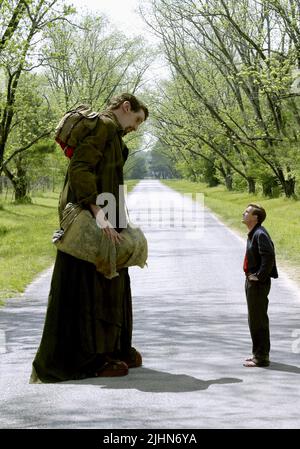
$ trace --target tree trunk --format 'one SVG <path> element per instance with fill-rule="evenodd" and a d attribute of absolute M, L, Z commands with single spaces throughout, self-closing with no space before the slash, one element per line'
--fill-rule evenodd
<path fill-rule="evenodd" d="M 254 194 L 256 190 L 256 185 L 255 180 L 251 177 L 249 178 L 247 178 L 248 186 L 248 193 Z"/>
<path fill-rule="evenodd" d="M 270 198 L 274 197 L 274 188 L 278 187 L 278 182 L 276 182 L 277 177 L 276 179 L 275 177 L 270 175 L 265 175 L 262 181 L 263 196 L 270 197 Z"/>
<path fill-rule="evenodd" d="M 227 166 L 224 166 L 222 162 L 221 162 L 219 166 L 216 167 L 221 173 L 224 179 L 225 183 L 225 185 L 228 191 L 232 191 L 233 189 L 233 180 L 232 175 L 231 168 L 227 163 Z"/>
<path fill-rule="evenodd" d="M 232 175 L 231 173 L 227 173 L 225 177 L 225 184 L 228 191 L 232 191 L 233 189 L 233 180 Z"/>
<path fill-rule="evenodd" d="M 31 203 L 31 199 L 27 196 L 28 188 L 28 181 L 26 177 L 26 169 L 22 165 L 22 157 L 16 160 L 16 164 L 17 168 L 16 174 L 14 174 L 8 170 L 8 169 L 5 165 L 4 170 L 6 175 L 10 180 L 13 186 L 15 199 L 16 202 Z"/>
<path fill-rule="evenodd" d="M 15 201 L 19 202 L 20 201 L 21 202 L 27 199 L 28 183 L 26 175 L 26 169 L 24 166 L 24 162 L 22 157 L 20 155 L 20 157 L 16 159 L 16 163 L 17 171 L 15 177 L 14 187 L 15 195 Z"/>
<path fill-rule="evenodd" d="M 18 179 L 16 183 L 14 183 L 15 199 L 16 202 L 22 202 L 26 197 L 27 191 L 27 187 L 26 183 L 24 179 Z"/>
<path fill-rule="evenodd" d="M 12 37 L 18 26 L 23 14 L 25 10 L 25 2 L 24 0 L 20 0 L 13 10 L 13 14 L 8 25 L 1 38 L 0 43 L 0 51 L 4 48 L 6 41 L 9 41 Z"/>
<path fill-rule="evenodd" d="M 264 196 L 269 197 L 271 198 L 273 195 L 272 188 L 272 184 L 269 182 L 263 182 L 262 184 L 263 194 Z"/>
<path fill-rule="evenodd" d="M 0 123 L 0 177 L 3 171 L 2 165 L 4 160 L 5 143 L 4 145 L 2 141 L 3 139 L 3 135 L 2 137 L 3 132 L 2 131 L 2 127 Z"/>
<path fill-rule="evenodd" d="M 285 180 L 285 184 L 284 189 L 286 197 L 291 197 L 295 195 L 295 187 L 296 181 L 294 177 L 292 178 L 288 178 L 290 179 Z"/>
<path fill-rule="evenodd" d="M 294 195 L 295 195 L 295 187 L 296 181 L 294 176 L 289 175 L 287 180 L 286 180 L 283 172 L 282 169 L 279 169 L 278 172 L 278 178 L 282 187 L 286 197 L 290 197 Z"/>

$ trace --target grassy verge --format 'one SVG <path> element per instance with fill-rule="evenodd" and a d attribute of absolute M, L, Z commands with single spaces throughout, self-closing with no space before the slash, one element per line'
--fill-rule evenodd
<path fill-rule="evenodd" d="M 267 218 L 264 224 L 270 233 L 275 244 L 276 248 L 277 258 L 283 269 L 295 280 L 300 284 L 300 201 L 284 198 L 269 199 L 260 195 L 254 195 L 243 192 L 228 192 L 224 186 L 220 186 L 211 188 L 201 183 L 196 183 L 184 180 L 168 180 L 163 182 L 170 187 L 182 193 L 203 193 L 205 206 L 211 209 L 223 222 L 246 238 L 247 228 L 241 222 L 241 216 L 243 211 L 249 203 L 260 203 L 266 210 L 267 214 Z"/>
<path fill-rule="evenodd" d="M 21 293 L 37 274 L 51 265 L 54 261 L 56 250 L 51 241 L 53 231 L 58 228 L 57 206 L 59 193 L 46 193 L 32 198 L 33 203 L 28 205 L 16 205 L 6 200 L 0 194 L 0 305 L 3 305 L 5 298 L 14 297 Z M 126 183 L 129 193 L 138 181 L 134 180 L 126 181 Z"/>

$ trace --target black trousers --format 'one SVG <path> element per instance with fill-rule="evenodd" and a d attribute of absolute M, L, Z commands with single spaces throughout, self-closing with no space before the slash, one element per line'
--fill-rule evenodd
<path fill-rule="evenodd" d="M 270 337 L 268 312 L 268 302 L 269 304 L 268 296 L 271 286 L 271 282 L 270 277 L 266 282 L 254 281 L 249 281 L 246 277 L 245 288 L 248 310 L 248 321 L 250 333 L 252 341 L 252 354 L 259 360 L 269 359 L 270 345 Z"/>

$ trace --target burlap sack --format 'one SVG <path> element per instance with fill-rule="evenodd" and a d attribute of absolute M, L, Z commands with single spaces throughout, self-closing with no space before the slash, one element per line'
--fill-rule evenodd
<path fill-rule="evenodd" d="M 124 239 L 120 243 L 115 245 L 111 240 L 107 238 L 102 229 L 97 226 L 95 219 L 89 211 L 83 209 L 77 204 L 68 203 L 64 210 L 62 215 L 61 226 L 62 230 L 55 233 L 53 238 L 53 242 L 59 250 L 75 257 L 92 263 L 96 266 L 96 270 L 103 274 L 106 278 L 111 279 L 118 276 L 118 270 L 124 267 L 137 266 L 143 268 L 146 263 L 148 254 L 147 241 L 141 229 L 137 227 L 133 227 L 129 225 L 120 232 Z"/>

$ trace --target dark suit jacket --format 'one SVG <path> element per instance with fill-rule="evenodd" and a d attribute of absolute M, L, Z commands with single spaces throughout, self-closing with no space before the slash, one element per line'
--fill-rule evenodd
<path fill-rule="evenodd" d="M 248 234 L 246 254 L 247 259 L 248 263 L 248 272 L 256 275 L 261 282 L 265 281 L 270 277 L 274 278 L 278 278 L 278 273 L 276 265 L 274 245 L 272 241 L 270 236 L 265 228 L 258 223 Z"/>

